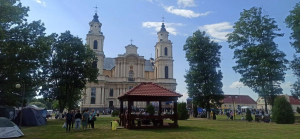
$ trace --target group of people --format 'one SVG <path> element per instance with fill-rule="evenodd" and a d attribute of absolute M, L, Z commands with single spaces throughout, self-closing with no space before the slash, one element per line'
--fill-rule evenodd
<path fill-rule="evenodd" d="M 94 110 L 94 109 L 90 112 L 89 113 L 89 109 L 84 109 L 82 115 L 78 109 L 76 112 L 73 110 L 69 110 L 68 113 L 65 114 L 65 124 L 66 132 L 70 131 L 72 125 L 72 129 L 75 122 L 75 131 L 79 131 L 80 129 L 81 124 L 84 131 L 85 130 L 87 129 L 87 126 L 91 127 L 91 129 L 94 129 L 94 121 L 96 121 L 96 114 Z"/>

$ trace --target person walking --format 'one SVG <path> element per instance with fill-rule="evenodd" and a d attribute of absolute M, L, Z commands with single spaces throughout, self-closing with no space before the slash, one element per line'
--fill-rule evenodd
<path fill-rule="evenodd" d="M 94 109 L 92 109 L 92 111 L 90 115 L 90 120 L 91 128 L 94 129 L 94 122 L 96 118 L 96 114 Z"/>
<path fill-rule="evenodd" d="M 70 133 L 71 123 L 74 117 L 73 116 L 71 113 L 71 111 L 69 110 L 65 117 L 66 117 L 66 132 L 68 132 L 68 128 Z"/>
<path fill-rule="evenodd" d="M 82 116 L 79 109 L 78 111 L 77 109 L 77 113 L 75 115 L 75 130 L 76 132 L 78 130 L 79 132 L 81 123 Z"/>
<path fill-rule="evenodd" d="M 87 128 L 89 116 L 88 109 L 85 109 L 82 117 L 82 123 L 83 131 L 85 129 L 86 131 Z"/>

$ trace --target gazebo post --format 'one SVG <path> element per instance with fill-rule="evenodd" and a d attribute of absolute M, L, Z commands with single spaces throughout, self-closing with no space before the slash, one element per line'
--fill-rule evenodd
<path fill-rule="evenodd" d="M 177 128 L 178 126 L 178 120 L 177 122 L 178 118 L 177 114 L 178 116 L 177 111 L 177 100 L 174 100 L 174 124 Z"/>
<path fill-rule="evenodd" d="M 158 116 L 161 116 L 162 110 L 161 104 L 161 100 L 160 99 L 159 104 Z"/>
<path fill-rule="evenodd" d="M 121 98 L 120 103 L 120 110 L 119 117 L 120 119 L 119 126 L 122 126 L 120 125 L 124 126 L 123 123 L 124 116 L 123 109 L 123 101 Z"/>
<path fill-rule="evenodd" d="M 131 113 L 132 107 L 131 109 L 132 104 L 132 100 L 128 100 L 128 117 L 127 115 L 128 119 L 127 118 L 128 129 L 132 128 L 131 127 Z"/>

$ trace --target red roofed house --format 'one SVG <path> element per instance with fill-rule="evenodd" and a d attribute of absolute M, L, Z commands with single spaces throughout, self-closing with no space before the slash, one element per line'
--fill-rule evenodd
<path fill-rule="evenodd" d="M 288 102 L 290 102 L 291 105 L 293 110 L 296 111 L 297 107 L 299 107 L 300 109 L 300 100 L 298 99 L 296 99 L 292 96 L 285 94 L 287 95 L 281 95 L 279 96 L 285 97 Z M 263 98 L 261 97 L 259 97 L 257 101 L 257 109 L 263 109 L 263 111 L 265 107 L 265 103 Z M 267 108 L 268 110 L 272 110 L 272 106 L 271 105 L 267 105 Z"/>
<path fill-rule="evenodd" d="M 155 127 L 153 128 L 162 127 L 178 127 L 177 116 L 177 102 L 178 98 L 182 96 L 181 94 L 175 92 L 168 89 L 162 87 L 156 84 L 149 82 L 151 83 L 141 83 L 130 90 L 128 91 L 124 94 L 118 97 L 118 98 L 120 102 L 120 116 L 121 126 L 125 126 L 124 127 L 129 129 L 136 128 L 148 128 Z M 154 101 L 158 102 L 158 113 L 153 115 L 150 115 L 139 113 L 140 114 L 132 113 L 132 108 L 134 108 L 134 102 L 145 102 L 148 104 Z M 173 114 L 169 114 L 165 115 L 162 112 L 162 103 L 165 102 L 169 102 L 172 101 L 173 105 Z M 147 119 L 151 119 L 153 122 L 153 126 L 143 126 L 141 125 L 141 121 Z M 163 119 L 166 119 L 164 118 L 169 118 L 175 122 L 173 123 L 163 123 Z M 127 106 L 123 106 L 124 101 L 127 101 Z M 129 109 L 125 112 L 124 107 L 125 109 L 125 107 Z M 136 121 L 138 122 L 133 122 Z M 139 124 L 134 124 L 137 123 Z"/>
<path fill-rule="evenodd" d="M 233 108 L 233 98 L 234 96 L 235 105 L 235 109 L 241 109 L 242 106 L 248 106 L 248 108 L 256 109 L 257 105 L 257 104 L 250 96 L 246 95 L 224 95 L 225 97 L 222 102 L 223 103 L 221 107 L 223 109 L 228 109 L 233 110 L 234 106 Z"/>

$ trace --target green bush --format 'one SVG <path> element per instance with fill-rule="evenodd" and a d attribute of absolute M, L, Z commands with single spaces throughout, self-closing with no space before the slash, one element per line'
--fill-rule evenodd
<path fill-rule="evenodd" d="M 149 104 L 146 108 L 146 110 L 149 114 L 150 115 L 154 115 L 155 111 L 154 106 L 150 104 L 150 106 Z"/>
<path fill-rule="evenodd" d="M 119 115 L 119 111 L 118 110 L 114 110 L 112 113 L 112 117 L 120 116 Z"/>
<path fill-rule="evenodd" d="M 249 123 L 250 122 L 254 119 L 253 118 L 251 115 L 251 112 L 248 108 L 247 110 L 246 115 L 246 119 Z"/>
<path fill-rule="evenodd" d="M 293 124 L 295 122 L 295 118 L 291 105 L 285 98 L 286 97 L 277 97 L 275 100 L 274 106 L 272 110 L 272 120 L 278 124 Z"/>
<path fill-rule="evenodd" d="M 299 115 L 300 113 L 300 108 L 298 106 L 296 110 Z"/>
<path fill-rule="evenodd" d="M 189 116 L 188 112 L 186 108 L 186 103 L 182 102 L 184 103 L 178 103 L 178 119 L 181 120 L 185 120 L 189 118 Z"/>

